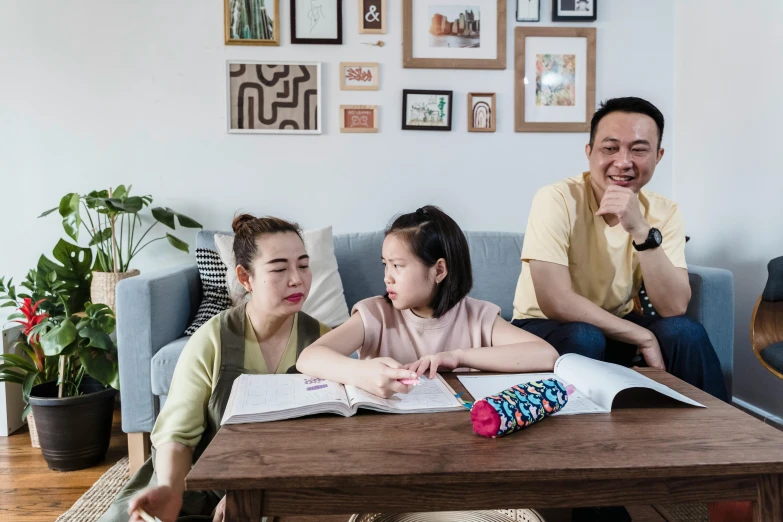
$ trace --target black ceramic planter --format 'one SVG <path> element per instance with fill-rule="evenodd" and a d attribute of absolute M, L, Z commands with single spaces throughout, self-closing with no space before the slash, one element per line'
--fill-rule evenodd
<path fill-rule="evenodd" d="M 91 467 L 101 462 L 105 457 L 110 441 L 115 396 L 117 391 L 111 388 L 105 389 L 96 381 L 88 382 L 86 376 L 82 388 L 85 394 L 77 397 L 57 398 L 57 386 L 55 382 L 45 383 L 32 388 L 30 400 L 43 456 L 51 470 L 70 471 Z"/>

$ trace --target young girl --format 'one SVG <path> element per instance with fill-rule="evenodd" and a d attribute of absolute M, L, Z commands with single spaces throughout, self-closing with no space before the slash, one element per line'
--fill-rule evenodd
<path fill-rule="evenodd" d="M 312 279 L 307 252 L 298 225 L 273 217 L 256 218 L 245 213 L 233 221 L 237 279 L 251 295 L 249 302 L 227 310 L 212 318 L 195 332 L 184 348 L 177 362 L 167 399 L 152 431 L 153 455 L 120 493 L 100 522 L 143 522 L 137 507 L 165 522 L 172 522 L 187 514 L 187 520 L 223 521 L 225 502 L 213 492 L 185 491 L 185 477 L 217 431 L 235 379 L 243 372 L 277 374 L 291 371 L 301 351 L 329 329 L 300 310 L 309 293 Z"/>
<path fill-rule="evenodd" d="M 433 378 L 438 370 L 447 371 L 463 368 L 504 372 L 551 371 L 558 354 L 547 342 L 508 323 L 499 316 L 500 308 L 495 304 L 466 297 L 472 286 L 472 273 L 467 240 L 456 222 L 437 207 L 425 206 L 413 213 L 402 215 L 387 229 L 382 254 L 385 271 L 386 295 L 363 300 L 355 305 L 349 320 L 305 349 L 297 362 L 297 369 L 304 374 L 354 385 L 378 396 L 389 397 L 395 393 L 408 393 L 413 387 L 400 383 L 402 379 L 416 378 L 426 373 Z M 359 360 L 348 357 L 358 349 Z"/>

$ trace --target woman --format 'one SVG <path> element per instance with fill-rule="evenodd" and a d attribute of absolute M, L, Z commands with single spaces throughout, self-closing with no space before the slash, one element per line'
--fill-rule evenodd
<path fill-rule="evenodd" d="M 295 224 L 273 217 L 258 218 L 245 214 L 234 219 L 234 251 L 238 280 L 251 295 L 249 302 L 225 311 L 205 323 L 189 340 L 177 363 L 168 397 L 152 431 L 153 455 L 120 493 L 100 522 L 143 522 L 137 508 L 165 522 L 173 522 L 182 516 L 191 515 L 188 520 L 223 521 L 224 501 L 214 492 L 185 492 L 185 477 L 217 431 L 230 394 L 232 383 L 242 373 L 285 373 L 294 372 L 299 353 L 330 329 L 301 311 L 310 289 L 312 278 L 307 255 L 299 227 Z"/>

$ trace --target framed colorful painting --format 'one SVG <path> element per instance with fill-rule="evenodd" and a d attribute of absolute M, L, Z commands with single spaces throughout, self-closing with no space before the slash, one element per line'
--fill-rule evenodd
<path fill-rule="evenodd" d="M 515 31 L 515 131 L 520 132 L 589 132 L 590 120 L 595 110 L 596 90 L 595 86 L 596 64 L 596 28 L 548 28 L 517 27 Z"/>
<path fill-rule="evenodd" d="M 506 42 L 507 0 L 415 0 L 403 0 L 403 67 L 408 68 L 494 69 L 506 69 Z"/>
<path fill-rule="evenodd" d="M 552 21 L 557 22 L 588 22 L 597 20 L 597 6 L 598 0 L 552 0 Z"/>
<path fill-rule="evenodd" d="M 227 65 L 228 133 L 284 134 L 321 134 L 321 64 L 316 62 L 305 63 L 247 61 L 229 61 Z"/>
<path fill-rule="evenodd" d="M 340 128 L 342 133 L 378 133 L 378 106 L 374 105 L 340 105 Z"/>
<path fill-rule="evenodd" d="M 280 46 L 280 21 L 279 0 L 224 0 L 225 39 L 225 43 L 229 45 L 267 45 Z"/>
<path fill-rule="evenodd" d="M 340 86 L 341 90 L 379 90 L 379 64 L 368 62 L 340 62 Z"/>
<path fill-rule="evenodd" d="M 468 93 L 468 132 L 496 132 L 496 93 Z"/>
<path fill-rule="evenodd" d="M 343 28 L 342 19 L 342 0 L 290 0 L 291 38 L 291 44 L 326 44 L 341 45 Z"/>
<path fill-rule="evenodd" d="M 402 116 L 402 130 L 452 131 L 452 119 L 453 91 L 423 90 L 416 90 L 404 89 L 403 93 Z"/>
<path fill-rule="evenodd" d="M 359 6 L 359 34 L 386 34 L 386 21 L 387 17 L 386 4 L 386 0 L 358 0 Z"/>

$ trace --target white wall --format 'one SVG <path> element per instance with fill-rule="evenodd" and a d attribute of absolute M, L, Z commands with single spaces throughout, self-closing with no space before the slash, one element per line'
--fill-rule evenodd
<path fill-rule="evenodd" d="M 750 347 L 749 332 L 752 309 L 766 282 L 766 262 L 783 254 L 783 183 L 780 171 L 781 123 L 783 118 L 781 57 L 783 53 L 783 33 L 780 29 L 783 4 L 770 0 L 759 2 L 752 12 L 737 13 L 737 3 L 729 0 L 683 0 L 676 5 L 675 132 L 675 199 L 679 201 L 691 240 L 688 247 L 689 262 L 728 268 L 734 273 L 736 291 L 735 396 L 774 415 L 783 416 L 783 383 L 760 365 Z"/>
<path fill-rule="evenodd" d="M 582 151 L 588 135 L 513 133 L 513 56 L 514 0 L 509 0 L 508 69 L 501 71 L 418 70 L 401 68 L 401 2 L 389 0 L 390 17 L 387 35 L 358 35 L 356 0 L 344 0 L 344 46 L 290 45 L 288 0 L 284 0 L 281 48 L 224 46 L 222 1 L 158 0 L 39 0 L 34 7 L 22 1 L 0 2 L 0 191 L 0 274 L 21 277 L 61 234 L 56 214 L 37 221 L 40 212 L 56 205 L 63 194 L 131 183 L 136 193 L 153 194 L 156 204 L 170 206 L 199 220 L 207 227 L 227 229 L 236 210 L 274 214 L 297 220 L 306 228 L 333 224 L 336 232 L 380 230 L 394 214 L 431 202 L 443 206 L 465 229 L 523 231 L 533 193 L 541 185 L 576 174 L 588 168 Z M 602 0 L 599 12 L 597 98 L 633 94 L 649 97 L 672 119 L 674 1 Z M 230 135 L 226 133 L 225 63 L 227 59 L 316 60 L 323 62 L 323 136 Z M 402 88 L 454 89 L 454 131 L 449 133 L 400 130 Z M 382 90 L 375 92 L 340 91 L 336 72 L 340 61 L 380 61 Z M 497 91 L 498 131 L 492 134 L 467 133 L 466 106 L 469 91 Z M 380 134 L 340 134 L 336 117 L 339 104 L 380 104 Z M 156 243 L 135 264 L 142 271 L 163 264 L 187 262 L 188 258 Z M 652 188 L 671 196 L 671 159 L 660 165 Z M 542 25 L 550 25 L 551 3 L 542 1 Z M 381 38 L 387 44 L 383 49 L 360 44 Z M 179 235 L 192 242 L 192 232 Z"/>

